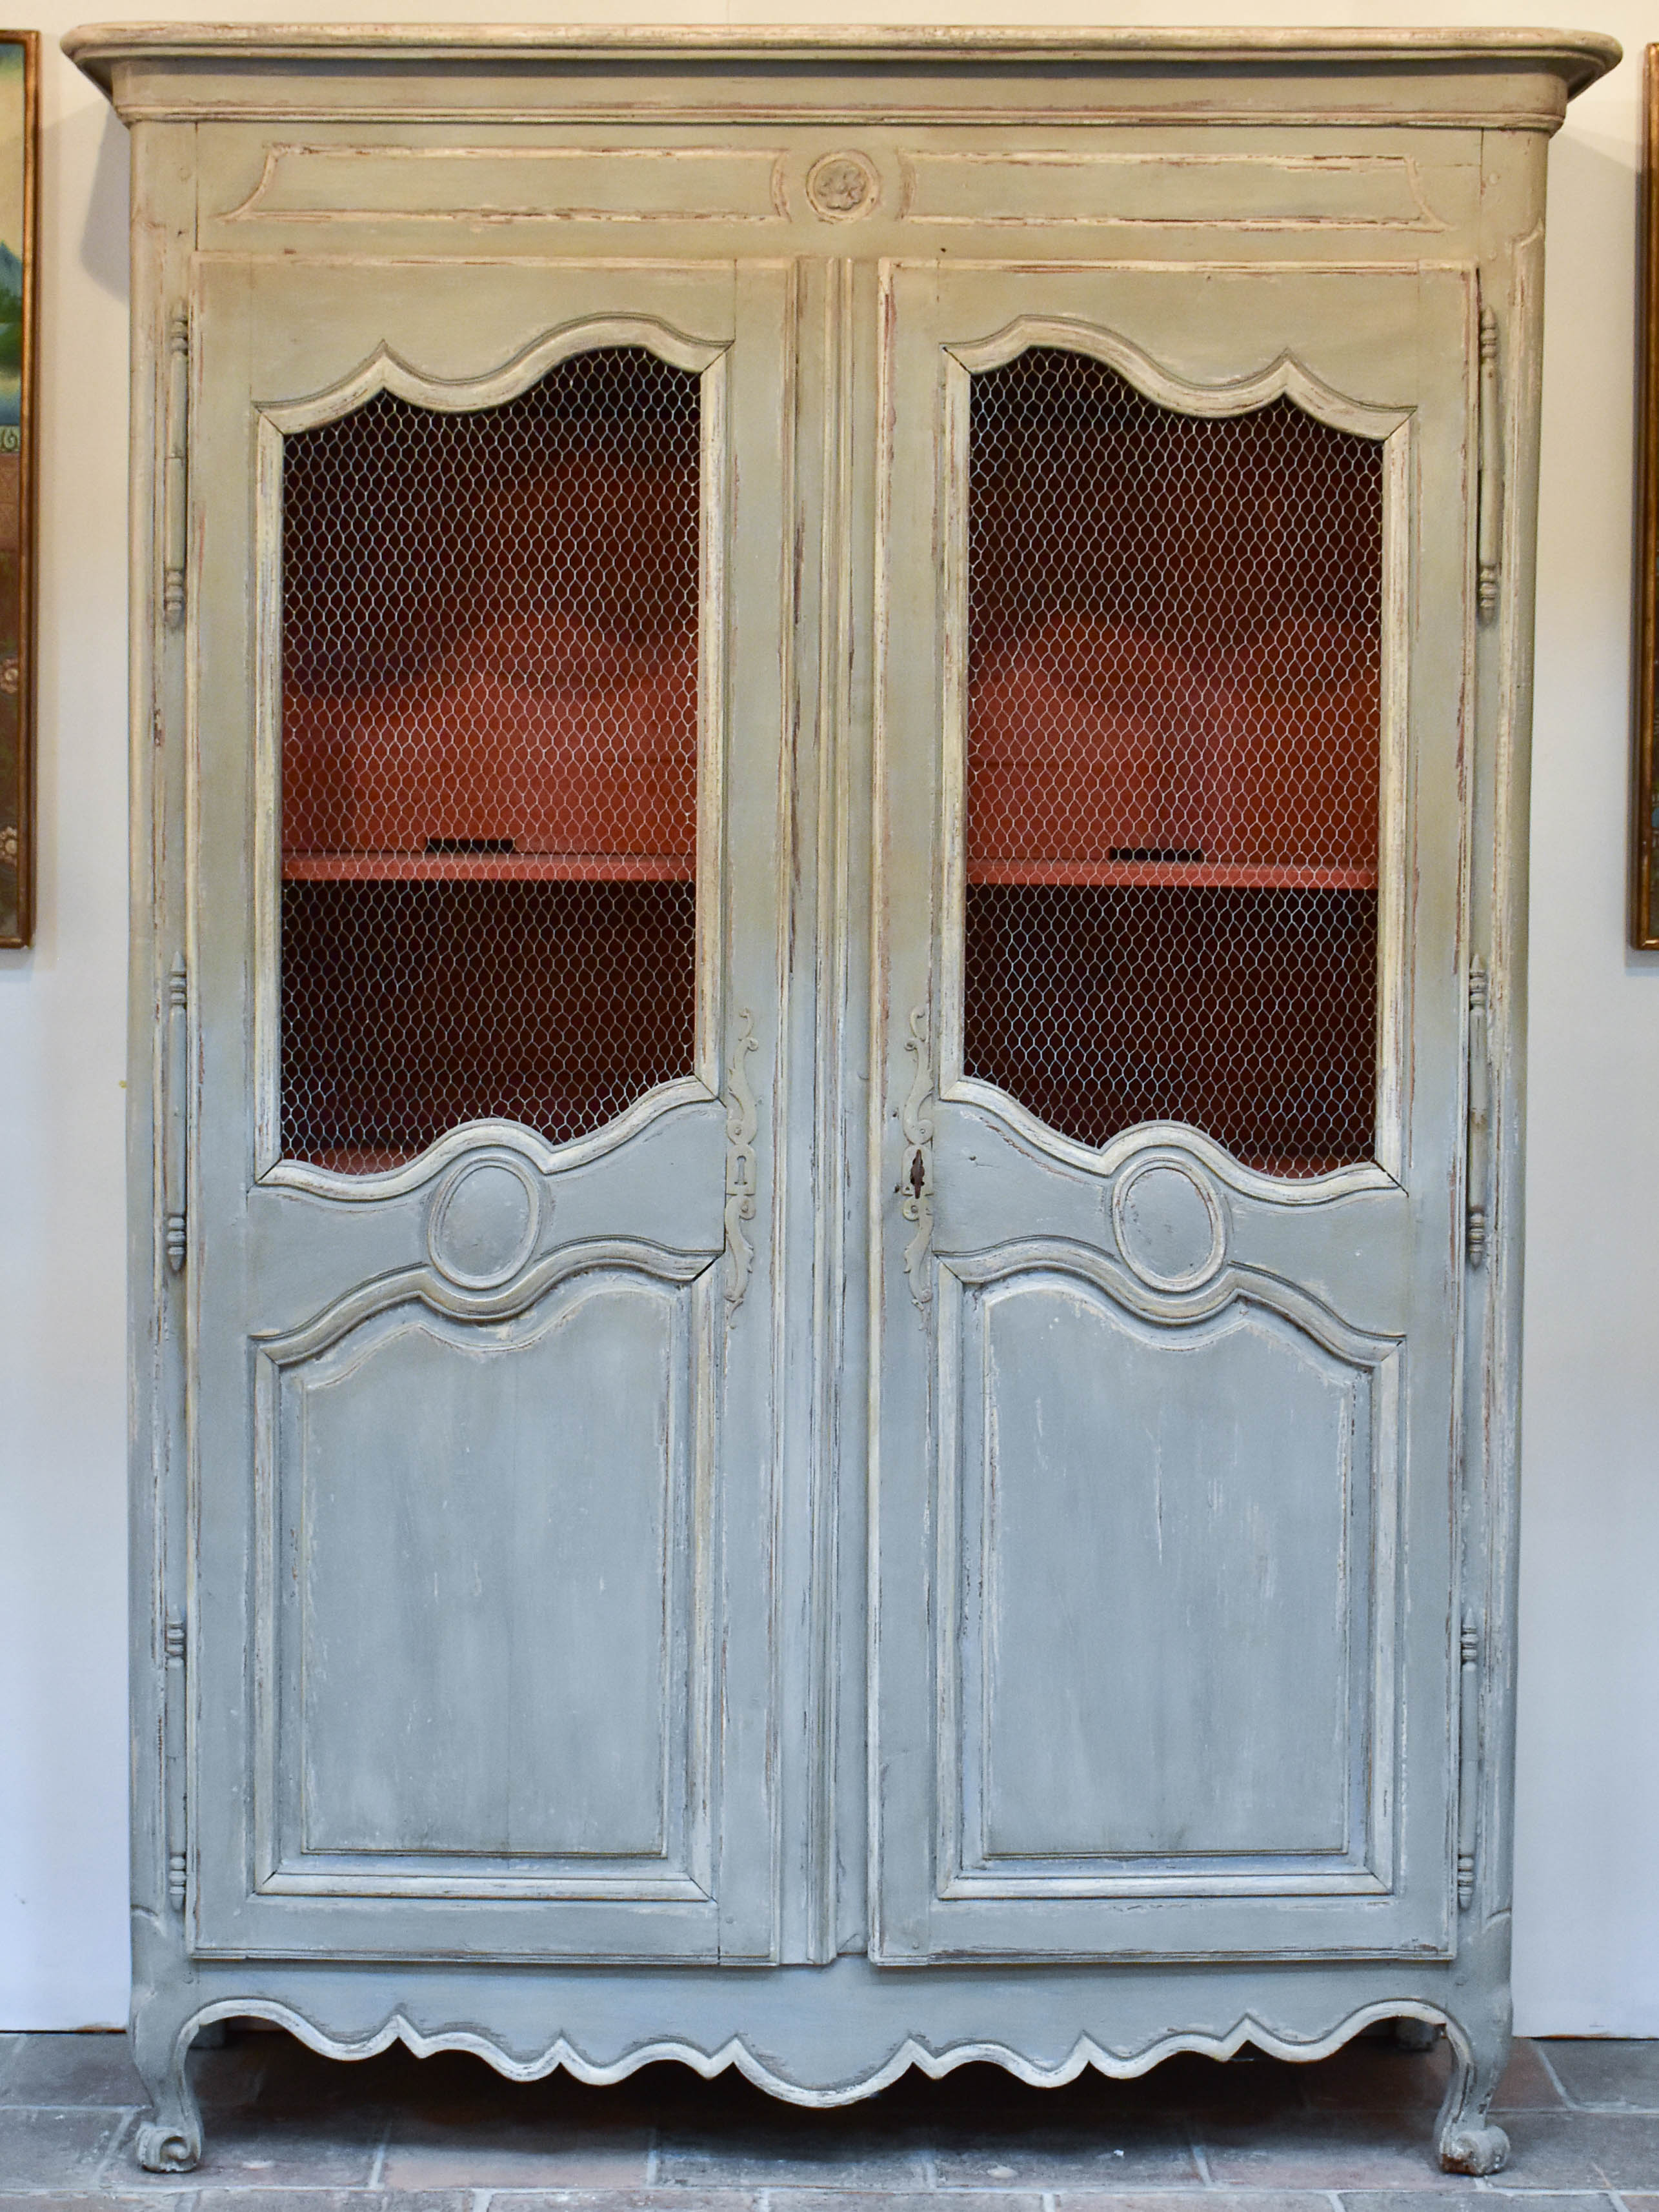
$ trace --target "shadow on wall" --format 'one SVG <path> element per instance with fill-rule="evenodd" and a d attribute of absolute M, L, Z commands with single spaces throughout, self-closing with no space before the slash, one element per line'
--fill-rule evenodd
<path fill-rule="evenodd" d="M 128 133 L 112 111 L 106 110 L 101 118 L 101 128 L 80 248 L 81 264 L 100 289 L 125 302 L 129 290 L 129 221 L 130 143 Z M 64 128 L 82 128 L 94 118 L 77 115 Z M 50 198 L 44 205 L 46 222 L 52 222 Z M 48 267 L 54 258 L 48 249 Z"/>

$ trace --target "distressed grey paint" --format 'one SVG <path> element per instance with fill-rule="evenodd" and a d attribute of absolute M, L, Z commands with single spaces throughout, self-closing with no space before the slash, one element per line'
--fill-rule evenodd
<path fill-rule="evenodd" d="M 1370 1766 L 1367 1684 L 1350 1680 L 1349 1647 L 1369 1647 L 1368 1536 L 1372 1484 L 1370 1376 L 1357 1373 L 1271 1311 L 1237 1300 L 1222 1313 L 1175 1332 L 1127 1313 L 1096 1284 L 1035 1268 L 965 1300 L 961 1504 L 960 1746 L 978 1864 L 992 1862 L 1010 1887 L 1093 1860 L 1216 1862 L 1341 1854 L 1349 1841 L 1352 1787 Z"/>
<path fill-rule="evenodd" d="M 283 1496 L 277 1639 L 283 1694 L 277 1771 L 295 1784 L 294 1853 L 439 1858 L 665 1857 L 672 1795 L 683 1855 L 689 1723 L 690 1478 L 684 1289 L 596 1271 L 563 1282 L 526 1314 L 489 1324 L 432 1313 L 416 1303 L 378 1314 L 285 1374 L 276 1437 Z"/>
<path fill-rule="evenodd" d="M 1458 271 L 1033 266 L 896 267 L 889 279 L 891 531 L 883 582 L 894 637 L 878 738 L 890 822 L 878 888 L 878 951 L 895 1006 L 934 1007 L 931 1169 L 940 1313 L 931 1373 L 910 1299 L 875 1300 L 881 1393 L 878 1754 L 890 1778 L 879 1799 L 878 1956 L 891 1963 L 940 1956 L 1452 1952 L 1458 1931 L 1446 1837 L 1452 1810 L 1455 1342 L 1463 1289 L 1458 1206 L 1464 1072 L 1458 971 L 1467 830 L 1462 788 L 1473 484 L 1468 347 L 1479 309 L 1473 276 Z M 1220 411 L 1286 390 L 1311 412 L 1384 443 L 1384 696 L 1377 1163 L 1297 1184 L 1252 1175 L 1192 1130 L 1149 1125 L 1095 1152 L 1057 1137 L 961 1070 L 962 544 L 960 371 L 1005 356 L 1027 337 L 1092 348 L 1168 404 Z M 1237 1426 L 1206 1442 L 1206 1481 L 1171 1503 L 1166 1551 L 1213 1591 L 1196 1655 L 1103 1625 L 1102 1674 L 1172 1664 L 1167 1692 L 1192 1711 L 1207 1665 L 1246 1686 L 1254 1656 L 1206 1565 L 1212 1509 L 1238 1522 L 1272 1497 L 1284 1624 L 1341 1619 L 1341 1645 L 1323 1651 L 1346 1696 L 1338 1765 L 1325 1769 L 1326 1801 L 1349 1814 L 1342 1876 L 1321 1879 L 1305 1774 L 1279 1739 L 1257 1784 L 1291 1825 L 1278 1844 L 1228 1872 L 1250 1802 L 1204 1731 L 1161 1733 L 1126 1817 L 1174 1821 L 1191 1875 L 1087 1884 L 1056 1866 L 1023 1887 L 939 1875 L 936 1839 L 951 1826 L 954 1769 L 985 1767 L 992 1823 L 997 1789 L 974 1702 L 953 1711 L 952 1677 L 978 1662 L 963 1637 L 1006 1653 L 1053 1595 L 1052 1564 L 1030 1557 L 1019 1589 L 981 1589 L 984 1626 L 955 1621 L 948 1595 L 960 1564 L 929 1548 L 994 1486 L 994 1411 L 981 1335 L 951 1330 L 951 1277 L 1053 1282 L 1055 1264 L 1084 1271 L 1097 1302 L 1050 1297 L 1054 1370 L 1099 1373 L 1091 1310 L 1126 1300 L 1141 1325 L 1147 1390 L 1224 1310 L 1274 1314 L 1234 1345 L 1228 1401 Z M 1306 1357 L 1368 1378 L 1353 1445 L 1330 1427 L 1317 1468 L 1283 1443 L 1299 1395 L 1285 1370 L 1298 1337 Z M 1124 1778 L 1098 1735 L 1069 1769 L 1104 1850 Z M 1297 1497 L 1323 1482 L 1335 1496 L 1360 1488 L 1364 1510 L 1337 1546 L 1297 1528 Z M 896 1123 L 914 1081 L 915 1054 L 889 1028 L 885 1183 L 897 1182 L 909 1152 Z M 1025 1811 L 1029 1854 L 1083 1859 L 1065 1794 Z M 1091 1481 L 1083 1435 L 1104 1416 L 1098 1402 L 1054 1447 L 1072 1486 Z M 885 1210 L 886 1286 L 900 1279 L 908 1228 Z M 1196 1240 L 1174 1191 L 1210 1214 L 1212 1237 Z M 1164 1633 L 1173 1646 L 1191 1597 L 1177 1581 Z M 1289 1662 L 1263 1659 L 1260 1694 Z"/>
<path fill-rule="evenodd" d="M 1568 97 L 1614 58 L 1588 36 L 1520 33 L 307 31 L 121 27 L 76 34 L 135 134 L 133 932 L 135 2043 L 157 2104 L 147 2162 L 191 2163 L 200 2146 L 182 2059 L 199 2024 L 240 2011 L 361 2054 L 399 2037 L 613 2080 L 656 2056 L 823 2105 L 867 2094 L 908 2067 L 994 2057 L 1033 2081 L 1137 2069 L 1176 2047 L 1316 2056 L 1385 2016 L 1445 2020 L 1461 2063 L 1439 2125 L 1449 2163 L 1488 2171 L 1503 2155 L 1484 2119 L 1506 2047 L 1530 538 L 1534 514 L 1544 144 Z M 697 1073 L 597 1139 L 553 1152 L 504 1125 L 456 1132 L 421 1164 L 350 1194 L 274 1165 L 269 489 L 284 430 L 374 384 L 477 404 L 566 346 L 647 327 L 704 381 L 710 436 Z M 1386 763 L 1379 1165 L 1297 1190 L 1177 1127 L 1084 1153 L 961 1074 L 959 397 L 973 365 L 1062 330 L 1172 404 L 1232 407 L 1286 391 L 1326 418 L 1387 441 L 1390 759 Z M 186 312 L 189 527 L 182 623 L 167 621 L 163 453 L 170 333 Z M 1463 1187 L 1468 975 L 1490 975 L 1488 1189 Z M 1480 435 L 1480 327 L 1495 318 L 1502 423 Z M 1489 1247 L 1466 1266 L 1466 1206 L 1484 1200 Z M 185 962 L 187 1024 L 162 1018 Z"/>

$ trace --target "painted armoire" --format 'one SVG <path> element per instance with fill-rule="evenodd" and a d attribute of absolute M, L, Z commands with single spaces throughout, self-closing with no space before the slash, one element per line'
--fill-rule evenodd
<path fill-rule="evenodd" d="M 1488 2172 L 1507 2148 L 1486 2113 L 1507 2046 L 1529 668 L 1546 151 L 1568 99 L 1618 58 L 1608 40 L 1540 32 L 798 31 L 120 26 L 66 40 L 133 133 L 132 1262 L 135 2048 L 156 2108 L 139 2157 L 183 2170 L 201 2149 L 185 2054 L 204 2024 L 259 2015 L 339 2056 L 465 2047 L 510 2074 L 611 2080 L 665 2056 L 818 2106 L 982 2058 L 1042 2084 L 1188 2051 L 1320 2057 L 1377 2021 L 1443 2024 L 1456 2057 L 1437 2143 L 1447 2166 Z"/>

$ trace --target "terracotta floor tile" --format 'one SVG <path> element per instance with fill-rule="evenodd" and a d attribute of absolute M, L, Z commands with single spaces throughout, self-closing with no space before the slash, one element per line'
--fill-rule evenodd
<path fill-rule="evenodd" d="M 1213 2189 L 1186 2193 L 1173 2191 L 1143 2193 L 1060 2192 L 1054 2199 L 1055 2212 L 1331 2212 L 1330 2197 L 1323 2192 L 1291 2193 L 1263 2191 L 1235 2191 Z"/>
<path fill-rule="evenodd" d="M 1503 2186 L 1523 2189 L 1659 2191 L 1659 2118 L 1637 2114 L 1562 2112 L 1506 2113 L 1502 2119 L 1511 2142 L 1511 2158 L 1502 2177 Z"/>
<path fill-rule="evenodd" d="M 145 2090 L 130 2057 L 127 2036 L 118 2032 L 81 2033 L 26 2033 L 11 2039 L 15 2046 L 0 2075 L 0 2104 L 8 2106 L 136 2106 L 147 2103 Z"/>
<path fill-rule="evenodd" d="M 922 2191 L 911 2193 L 884 2193 L 878 2198 L 879 2212 L 1042 2212 L 1042 2197 L 1035 2193 L 961 2191 L 942 2196 L 935 2191 Z M 870 2197 L 855 2191 L 783 2189 L 769 2191 L 769 2212 L 872 2212 Z"/>
<path fill-rule="evenodd" d="M 137 2193 L 176 2192 L 182 2187 L 237 2186 L 264 2191 L 307 2186 L 326 2188 L 368 2185 L 386 2123 L 380 2113 L 326 2109 L 295 2117 L 252 2109 L 204 2107 L 204 2154 L 194 2175 L 149 2175 L 138 2166 L 129 2142 L 105 2176 L 105 2185 Z"/>
<path fill-rule="evenodd" d="M 1200 2139 L 1213 2180 L 1227 2186 L 1279 2190 L 1304 2188 L 1353 2190 L 1468 2188 L 1467 2179 L 1441 2174 L 1432 2142 L 1432 2112 L 1334 2112 L 1321 2111 L 1301 2118 L 1289 2115 L 1257 2123 L 1222 2123 L 1200 2130 Z"/>
<path fill-rule="evenodd" d="M 471 2212 L 468 2193 L 461 2190 L 431 2192 L 413 2191 L 307 2190 L 207 2187 L 199 2191 L 191 2212 Z"/>
<path fill-rule="evenodd" d="M 1340 2197 L 1344 2212 L 1614 2212 L 1610 2198 L 1601 2193 L 1504 2192 L 1503 2185 L 1509 2177 L 1501 2172 L 1480 2190 L 1467 2180 L 1461 2190 L 1372 2191 L 1343 2191 Z"/>
<path fill-rule="evenodd" d="M 390 2189 L 478 2188 L 619 2188 L 646 2182 L 651 2137 L 644 2129 L 623 2130 L 574 2128 L 540 2118 L 512 2119 L 492 2114 L 464 2124 L 401 2114 L 394 2120 L 380 2178 Z"/>
<path fill-rule="evenodd" d="M 1494 2102 L 1494 2112 L 1562 2109 L 1562 2093 L 1540 2051 L 1540 2046 L 1532 2040 L 1522 2039 L 1515 2043 L 1509 2064 L 1501 2080 Z"/>
<path fill-rule="evenodd" d="M 1201 2179 L 1186 2128 L 1160 2118 L 1102 2115 L 1098 2124 L 1040 2125 L 940 2145 L 934 2149 L 933 2166 L 942 2190 L 992 2186 L 1121 2194 L 1146 2185 L 1189 2185 Z"/>
<path fill-rule="evenodd" d="M 116 2110 L 35 2108 L 0 2109 L 0 2175 L 10 2191 L 98 2185 L 105 2161 L 132 2123 L 132 2113 Z"/>
<path fill-rule="evenodd" d="M 653 2170 L 658 2184 L 718 2190 L 770 2189 L 911 2193 L 927 2185 L 921 2146 L 896 2144 L 889 2135 L 863 2136 L 832 2124 L 775 2130 L 753 2130 L 729 2137 L 665 2134 L 659 2141 Z"/>
<path fill-rule="evenodd" d="M 1659 2042 L 1622 2039 L 1577 2039 L 1547 2040 L 1540 2046 L 1573 2106 L 1603 2110 L 1659 2113 Z"/>
<path fill-rule="evenodd" d="M 54 2187 L 13 2191 L 10 2175 L 0 2178 L 0 2212 L 155 2212 L 155 2200 L 105 2193 L 101 2191 L 59 2190 Z M 179 2200 L 182 2204 L 194 2205 L 187 2195 Z"/>
<path fill-rule="evenodd" d="M 559 2191 L 556 2192 L 502 2195 L 491 2200 L 492 2212 L 757 2212 L 761 2199 L 754 2193 L 690 2190 L 672 2186 L 658 2188 Z M 798 2200 L 788 2193 L 774 2193 L 773 2204 L 793 2212 Z M 389 2200 L 388 2212 L 401 2212 L 412 2199 Z M 861 2198 L 860 2204 L 867 2208 L 869 2200 Z"/>

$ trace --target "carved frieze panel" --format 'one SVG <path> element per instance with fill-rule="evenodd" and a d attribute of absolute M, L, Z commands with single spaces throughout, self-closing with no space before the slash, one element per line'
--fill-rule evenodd
<path fill-rule="evenodd" d="M 270 146 L 256 186 L 218 218 L 227 223 L 262 222 L 300 225 L 398 222 L 507 224 L 574 222 L 619 224 L 704 222 L 766 224 L 784 219 L 781 152 L 761 145 L 461 146 L 295 143 Z"/>
<path fill-rule="evenodd" d="M 1012 147 L 991 150 L 908 150 L 901 155 L 906 216 L 920 223 L 1038 228 L 1144 225 L 1155 229 L 1202 228 L 1256 232 L 1328 229 L 1441 231 L 1447 226 L 1428 203 L 1417 162 L 1404 155 L 1182 153 L 1173 160 L 1164 154 Z"/>

